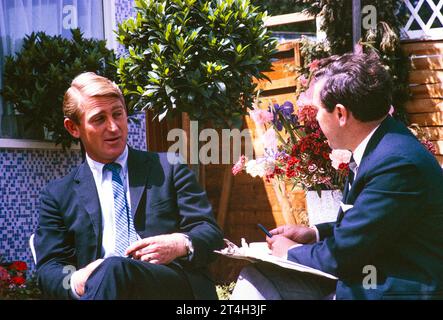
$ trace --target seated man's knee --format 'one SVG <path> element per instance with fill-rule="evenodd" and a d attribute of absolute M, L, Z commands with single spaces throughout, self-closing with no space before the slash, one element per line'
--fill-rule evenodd
<path fill-rule="evenodd" d="M 110 258 L 106 258 L 99 267 L 103 270 L 112 271 L 118 271 L 125 267 L 128 263 L 127 258 L 121 257 L 108 257 Z"/>
<path fill-rule="evenodd" d="M 104 260 L 97 268 L 91 276 L 92 277 L 96 276 L 103 280 L 109 278 L 115 281 L 123 278 L 127 273 L 126 271 L 130 264 L 129 259 L 122 257 L 109 257 Z"/>

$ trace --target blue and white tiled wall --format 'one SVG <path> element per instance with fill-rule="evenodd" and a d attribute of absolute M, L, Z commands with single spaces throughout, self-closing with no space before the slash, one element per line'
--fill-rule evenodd
<path fill-rule="evenodd" d="M 0 147 L 0 253 L 7 261 L 18 260 L 25 260 L 31 268 L 35 269 L 28 243 L 30 235 L 34 232 L 37 224 L 39 205 L 39 196 L 42 189 L 49 181 L 62 177 L 68 173 L 81 163 L 80 150 L 71 150 L 64 152 L 60 150 L 31 150 L 5 149 Z M 128 144 L 137 149 L 146 150 L 145 119 L 143 113 L 135 116 L 139 121 L 129 123 L 129 131 Z M 132 0 L 116 0 L 116 19 L 119 23 L 133 13 Z M 125 51 L 120 48 L 119 53 L 121 54 Z"/>

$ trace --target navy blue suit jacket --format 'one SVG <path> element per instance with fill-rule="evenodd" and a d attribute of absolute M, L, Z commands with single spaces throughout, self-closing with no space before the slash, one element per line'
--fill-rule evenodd
<path fill-rule="evenodd" d="M 177 163 L 170 164 L 166 153 L 143 152 L 130 149 L 128 157 L 128 171 L 131 199 L 131 209 L 137 233 L 143 238 L 158 235 L 179 232 L 189 235 L 194 247 L 194 253 L 188 261 L 177 259 L 173 262 L 183 269 L 197 299 L 216 299 L 215 288 L 207 273 L 207 266 L 213 257 L 212 251 L 223 246 L 222 234 L 213 217 L 211 206 L 205 193 L 197 182 L 192 171 L 173 154 Z M 63 282 L 69 272 L 64 266 L 71 265 L 78 269 L 103 256 L 102 249 L 102 215 L 98 195 L 93 176 L 88 164 L 84 162 L 75 170 L 63 178 L 50 183 L 42 193 L 39 220 L 35 238 L 38 277 L 44 293 L 53 298 L 70 298 L 70 290 L 64 289 Z"/>
<path fill-rule="evenodd" d="M 336 293 L 337 299 L 383 299 L 387 298 L 414 299 L 443 298 L 443 171 L 436 160 L 409 131 L 406 127 L 389 116 L 381 124 L 369 141 L 350 192 L 345 189 L 343 202 L 354 206 L 344 213 L 341 209 L 336 223 L 317 225 L 321 241 L 311 245 L 305 245 L 288 251 L 288 259 L 331 273 L 339 278 Z M 374 279 L 373 267 L 376 271 L 377 288 L 371 288 Z M 371 273 L 363 267 L 370 266 Z"/>

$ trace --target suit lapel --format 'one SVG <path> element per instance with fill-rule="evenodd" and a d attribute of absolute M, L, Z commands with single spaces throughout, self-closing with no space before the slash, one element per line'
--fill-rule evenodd
<path fill-rule="evenodd" d="M 131 212 L 134 219 L 136 212 L 142 196 L 147 184 L 147 180 L 151 166 L 150 165 L 150 159 L 147 154 L 148 153 L 138 152 L 130 148 L 128 158 L 128 167 L 129 183 L 131 203 Z"/>
<path fill-rule="evenodd" d="M 343 203 L 349 204 L 353 204 L 355 199 L 354 194 L 360 188 L 355 188 L 359 185 L 359 180 L 363 177 L 368 169 L 368 166 L 371 162 L 371 157 L 373 152 L 376 148 L 380 141 L 386 133 L 388 127 L 395 121 L 391 116 L 387 116 L 385 120 L 382 121 L 379 127 L 369 141 L 364 152 L 362 159 L 353 183 L 353 188 L 349 191 L 349 183 L 347 178 L 343 194 Z M 339 222 L 344 218 L 344 213 L 340 207 L 337 221 Z M 352 201 L 349 200 L 352 199 Z"/>
<path fill-rule="evenodd" d="M 354 198 L 355 191 L 361 188 L 355 188 L 359 185 L 361 178 L 365 176 L 367 170 L 371 163 L 371 159 L 373 152 L 377 147 L 379 143 L 389 128 L 395 120 L 391 116 L 387 116 L 385 120 L 382 121 L 378 129 L 374 133 L 367 145 L 365 150 L 359 167 L 358 168 L 357 173 L 354 179 L 353 188 L 347 193 L 347 197 L 346 201 L 348 204 L 350 198 Z M 351 204 L 353 204 L 353 200 Z"/>
<path fill-rule="evenodd" d="M 91 171 L 87 163 L 85 162 L 80 165 L 77 175 L 74 178 L 77 183 L 75 187 L 75 191 L 90 217 L 97 239 L 101 238 L 102 221 L 100 204 L 95 182 Z"/>

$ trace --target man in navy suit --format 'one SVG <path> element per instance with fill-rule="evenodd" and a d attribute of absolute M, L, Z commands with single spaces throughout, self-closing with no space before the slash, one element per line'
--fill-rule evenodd
<path fill-rule="evenodd" d="M 312 105 L 318 109 L 317 119 L 332 149 L 348 149 L 354 154 L 350 172 L 343 195 L 343 204 L 336 222 L 317 225 L 311 228 L 300 226 L 282 226 L 271 231 L 272 238 L 266 238 L 274 254 L 334 275 L 339 278 L 337 283 L 328 279 L 270 267 L 269 265 L 258 265 L 244 270 L 234 291 L 233 298 L 307 299 L 318 299 L 331 298 L 335 294 L 337 299 L 443 299 L 443 172 L 435 158 L 429 153 L 404 125 L 396 121 L 388 114 L 391 104 L 391 79 L 375 54 L 363 55 L 346 54 L 325 59 L 316 75 L 312 90 Z"/>
<path fill-rule="evenodd" d="M 193 173 L 176 155 L 136 151 L 126 145 L 128 129 L 125 103 L 120 90 L 114 83 L 93 73 L 85 73 L 75 78 L 65 95 L 63 108 L 65 116 L 64 124 L 69 133 L 82 141 L 86 152 L 86 161 L 65 177 L 49 184 L 42 193 L 40 213 L 35 239 L 38 279 L 44 294 L 51 299 L 216 299 L 215 287 L 208 274 L 207 266 L 213 257 L 212 251 L 223 246 L 222 233 L 214 220 L 211 207 L 205 193 L 198 184 Z"/>

